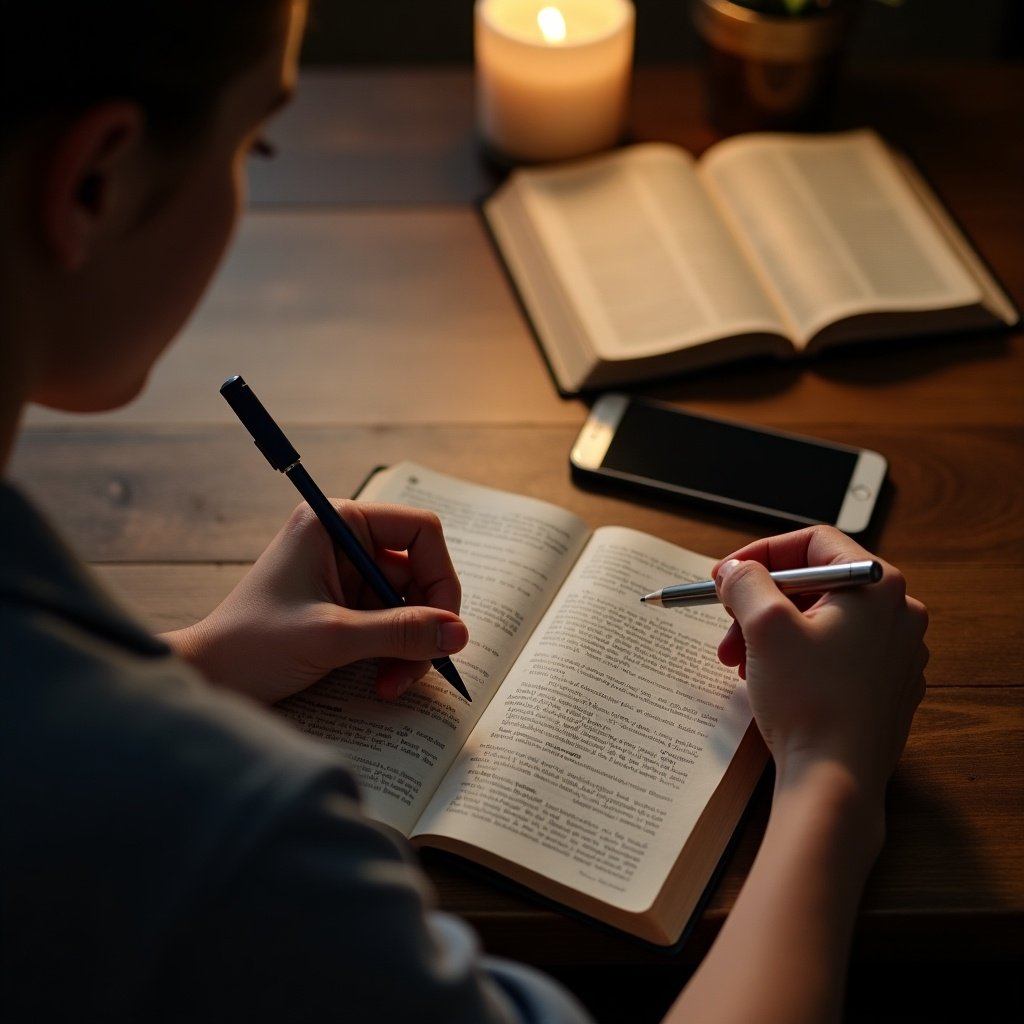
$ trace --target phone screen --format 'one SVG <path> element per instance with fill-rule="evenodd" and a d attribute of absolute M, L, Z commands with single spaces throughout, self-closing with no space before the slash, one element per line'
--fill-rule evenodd
<path fill-rule="evenodd" d="M 671 409 L 631 401 L 626 407 L 600 466 L 604 468 L 656 481 L 759 508 L 769 508 L 809 520 L 836 523 L 858 460 L 857 452 L 693 416 Z"/>

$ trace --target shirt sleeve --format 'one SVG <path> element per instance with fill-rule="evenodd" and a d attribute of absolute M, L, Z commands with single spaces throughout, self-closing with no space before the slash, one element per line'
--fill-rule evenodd
<path fill-rule="evenodd" d="M 403 842 L 361 815 L 349 775 L 339 769 L 324 771 L 291 798 L 238 861 L 210 880 L 194 914 L 186 915 L 163 963 L 163 975 L 151 988 L 155 1003 L 148 1019 L 199 1022 L 232 1020 L 261 1021 L 444 1021 L 448 1024 L 503 1022 L 589 1024 L 589 1015 L 568 991 L 535 969 L 483 956 L 476 935 L 461 920 L 433 909 L 433 891 Z"/>

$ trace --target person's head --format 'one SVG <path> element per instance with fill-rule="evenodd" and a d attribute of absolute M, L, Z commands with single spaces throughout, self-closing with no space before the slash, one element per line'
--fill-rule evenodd
<path fill-rule="evenodd" d="M 5 5 L 0 28 L 0 356 L 2 373 L 25 398 L 67 409 L 105 409 L 125 403 L 139 392 L 153 363 L 196 306 L 227 245 L 244 195 L 244 159 L 259 144 L 262 125 L 293 89 L 307 0 L 65 0 Z"/>

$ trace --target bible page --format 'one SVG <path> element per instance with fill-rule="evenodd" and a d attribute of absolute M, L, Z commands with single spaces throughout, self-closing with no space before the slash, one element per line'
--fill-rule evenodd
<path fill-rule="evenodd" d="M 599 358 L 611 361 L 645 358 L 736 335 L 784 334 L 785 327 L 738 245 L 698 180 L 692 156 L 677 147 L 651 142 L 567 166 L 522 170 L 522 203 Z"/>
<path fill-rule="evenodd" d="M 462 842 L 489 852 L 473 858 L 515 878 L 517 864 L 572 889 L 630 912 L 643 912 L 653 903 L 686 839 L 727 768 L 752 718 L 744 687 L 735 670 L 721 665 L 716 650 L 731 620 L 719 605 L 686 609 L 657 608 L 640 603 L 639 596 L 671 583 L 706 578 L 713 561 L 625 527 L 606 527 L 598 530 L 466 743 L 413 834 L 429 833 L 429 844 L 460 851 Z"/>
<path fill-rule="evenodd" d="M 371 477 L 359 499 L 398 503 L 433 510 L 441 518 L 449 551 L 463 587 L 461 615 L 469 628 L 470 643 L 452 658 L 473 698 L 469 704 L 433 670 L 396 701 L 381 700 L 374 692 L 374 664 L 365 662 L 342 669 L 306 690 L 277 704 L 278 709 L 301 729 L 336 746 L 346 755 L 358 780 L 367 813 L 407 835 L 433 791 L 524 644 L 586 539 L 587 527 L 576 515 L 545 502 L 464 482 L 411 463 L 400 463 Z"/>
<path fill-rule="evenodd" d="M 724 140 L 705 153 L 699 174 L 742 240 L 765 285 L 789 318 L 792 338 L 803 345 L 830 324 L 855 315 L 954 309 L 979 303 L 981 295 L 977 284 L 914 192 L 886 145 L 873 131 L 868 129 L 817 136 L 758 134 Z"/>

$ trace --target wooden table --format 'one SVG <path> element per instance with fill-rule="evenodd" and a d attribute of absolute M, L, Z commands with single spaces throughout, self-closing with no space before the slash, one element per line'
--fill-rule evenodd
<path fill-rule="evenodd" d="M 248 445 L 217 390 L 224 377 L 242 372 L 286 428 L 317 479 L 338 495 L 351 492 L 371 466 L 404 457 L 571 507 L 593 523 L 628 522 L 709 554 L 724 553 L 761 532 L 755 523 L 582 492 L 570 482 L 566 456 L 587 404 L 559 397 L 481 224 L 475 204 L 498 180 L 474 142 L 472 73 L 462 68 L 307 73 L 298 100 L 271 133 L 282 155 L 252 168 L 251 211 L 214 288 L 143 396 L 126 410 L 84 420 L 33 409 L 14 457 L 13 476 L 54 515 L 86 558 L 160 630 L 206 613 L 265 545 L 297 499 Z M 1024 585 L 1024 337 L 1018 332 L 881 345 L 830 355 L 808 365 L 742 364 L 636 390 L 696 409 L 875 448 L 889 456 L 894 490 L 870 544 L 906 571 L 911 590 L 930 607 L 928 691 L 891 790 L 890 838 L 865 893 L 854 961 L 872 975 L 885 964 L 949 976 L 945 963 L 1018 964 L 1024 959 Z M 916 158 L 1019 304 L 1024 303 L 1024 67 L 869 68 L 850 74 L 836 126 L 870 123 Z M 588 927 L 448 866 L 430 865 L 442 905 L 469 918 L 490 950 L 558 969 L 664 963 L 628 940 Z M 664 138 L 700 152 L 714 137 L 702 121 L 698 80 L 690 68 L 647 68 L 637 72 L 631 131 L 636 140 Z M 698 959 L 732 905 L 758 841 L 767 805 L 761 801 L 691 943 L 668 964 L 676 979 Z"/>

